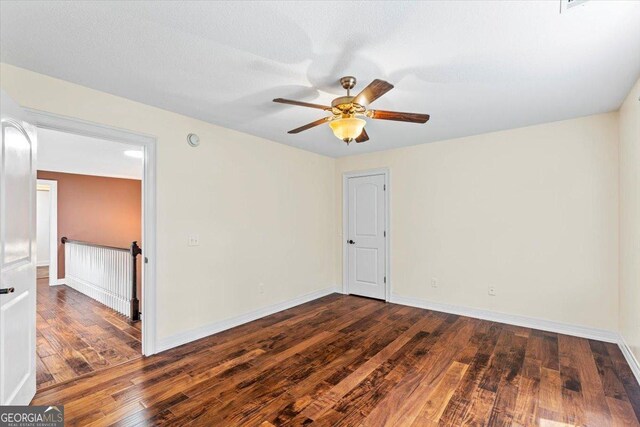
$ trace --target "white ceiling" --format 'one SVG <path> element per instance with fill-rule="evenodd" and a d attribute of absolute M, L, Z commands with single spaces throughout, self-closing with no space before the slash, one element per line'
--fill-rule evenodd
<path fill-rule="evenodd" d="M 272 140 L 332 156 L 341 156 L 404 146 L 616 110 L 640 74 L 640 1 L 591 1 L 560 14 L 560 0 L 543 1 L 365 2 L 59 2 L 55 1 L 1 2 L 0 60 L 15 65 Z M 375 78 L 388 79 L 396 88 L 373 104 L 374 108 L 432 114 L 427 125 L 368 120 L 369 143 L 345 145 L 324 125 L 294 136 L 285 132 L 323 116 L 323 111 L 271 103 L 276 96 L 326 104 L 342 92 L 337 78 L 350 74 L 358 77 L 358 90 Z"/>
<path fill-rule="evenodd" d="M 38 145 L 37 168 L 41 170 L 79 174 L 134 179 L 142 179 L 143 169 L 143 160 L 124 155 L 124 151 L 140 151 L 140 148 L 122 143 L 44 129 L 38 129 L 37 139 Z"/>

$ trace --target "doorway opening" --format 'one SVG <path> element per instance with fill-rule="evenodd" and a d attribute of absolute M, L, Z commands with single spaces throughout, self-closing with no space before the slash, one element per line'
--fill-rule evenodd
<path fill-rule="evenodd" d="M 48 196 L 38 196 L 44 201 L 56 200 L 58 206 L 48 210 L 58 217 L 49 220 L 57 226 L 49 228 L 49 268 L 39 268 L 37 304 L 46 316 L 51 316 L 51 311 L 41 307 L 45 291 L 50 303 L 77 305 L 80 299 L 89 309 L 84 312 L 94 314 L 94 324 L 86 318 L 71 324 L 85 324 L 88 328 L 67 341 L 74 350 L 65 352 L 68 360 L 58 357 L 43 338 L 51 330 L 37 331 L 36 360 L 38 389 L 66 381 L 69 376 L 78 376 L 155 352 L 155 138 L 145 135 L 34 110 L 28 110 L 37 129 L 39 141 L 38 166 L 39 189 L 43 192 L 49 190 Z M 120 277 L 102 278 L 128 297 L 125 302 L 95 287 L 96 276 L 107 275 L 105 260 L 115 264 Z M 109 200 L 120 209 L 125 202 L 137 201 L 137 213 L 129 211 L 127 215 L 110 208 L 110 215 L 95 211 L 96 207 Z M 71 221 L 76 227 L 56 227 L 66 219 L 59 217 L 65 203 L 66 208 L 81 214 L 81 220 Z M 115 236 L 105 230 L 124 218 L 118 226 L 128 229 L 128 233 Z M 97 264 L 103 267 L 102 271 L 90 273 L 77 267 Z M 80 195 L 90 200 L 86 206 L 80 210 L 73 198 Z M 107 222 L 98 228 L 85 219 L 99 216 Z M 76 265 L 68 272 L 65 264 L 74 260 Z M 46 365 L 41 357 L 52 356 Z M 61 200 L 71 193 L 71 202 Z M 71 367 L 73 373 L 63 374 L 67 367 Z M 137 301 L 137 308 L 132 302 L 131 293 Z M 63 137 L 52 143 L 56 134 Z M 39 267 L 44 267 L 46 252 Z M 47 155 L 47 144 L 52 150 Z M 49 334 L 52 342 L 57 338 Z"/>
<path fill-rule="evenodd" d="M 37 277 L 36 310 L 36 385 L 39 390 L 141 357 L 142 353 L 142 270 L 141 256 L 143 215 L 142 210 L 143 166 L 144 152 L 123 143 L 48 129 L 38 129 L 38 140 L 36 205 L 36 255 Z"/>
<path fill-rule="evenodd" d="M 36 215 L 37 221 L 36 229 L 37 233 L 36 240 L 38 244 L 36 256 L 37 264 L 37 279 L 48 279 L 49 285 L 53 286 L 58 284 L 58 274 L 57 243 L 57 181 L 51 180 L 37 179 Z"/>

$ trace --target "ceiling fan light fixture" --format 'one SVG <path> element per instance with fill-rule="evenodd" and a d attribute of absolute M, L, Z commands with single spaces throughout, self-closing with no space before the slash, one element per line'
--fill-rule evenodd
<path fill-rule="evenodd" d="M 394 86 L 388 82 L 378 79 L 374 80 L 354 97 L 350 92 L 357 80 L 352 76 L 345 76 L 339 80 L 343 88 L 347 90 L 347 96 L 337 97 L 331 102 L 331 106 L 310 103 L 280 98 L 273 99 L 274 102 L 323 110 L 331 115 L 288 131 L 289 134 L 296 134 L 324 124 L 328 123 L 335 136 L 348 144 L 354 140 L 358 143 L 369 141 L 369 135 L 365 129 L 366 121 L 357 117 L 365 117 L 375 120 L 384 120 L 426 124 L 430 117 L 428 114 L 378 110 L 370 110 L 369 105 L 376 100 L 391 90 Z"/>
<path fill-rule="evenodd" d="M 357 138 L 362 132 L 366 124 L 365 120 L 353 117 L 346 118 L 341 118 L 328 122 L 333 132 L 336 137 L 348 143 Z"/>

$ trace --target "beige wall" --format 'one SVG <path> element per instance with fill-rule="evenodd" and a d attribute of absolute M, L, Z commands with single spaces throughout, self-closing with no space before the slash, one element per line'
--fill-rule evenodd
<path fill-rule="evenodd" d="M 640 360 L 640 100 L 640 79 L 632 89 L 619 112 L 620 118 L 620 326 L 620 332 L 636 357 Z"/>
<path fill-rule="evenodd" d="M 391 256 L 393 293 L 401 296 L 526 316 L 610 330 L 618 329 L 618 113 L 600 115 L 375 153 L 338 159 L 336 171 L 336 223 L 341 223 L 342 172 L 389 166 L 391 172 Z M 342 237 L 336 240 L 336 281 L 341 283 L 342 259 Z M 440 279 L 439 289 L 429 286 L 432 276 Z M 488 296 L 488 285 L 496 286 L 497 296 Z"/>
<path fill-rule="evenodd" d="M 335 246 L 333 236 L 326 231 L 334 229 L 334 160 L 329 158 L 209 124 L 204 122 L 11 66 L 2 63 L 0 70 L 0 85 L 11 97 L 24 106 L 156 136 L 158 140 L 157 189 L 157 305 L 159 339 L 335 285 L 333 263 Z M 201 145 L 196 150 L 187 146 L 186 137 L 191 131 L 200 135 Z M 199 233 L 200 247 L 187 247 L 187 235 Z M 258 283 L 264 283 L 265 295 L 258 293 Z"/>
<path fill-rule="evenodd" d="M 0 68 L 1 87 L 24 106 L 153 135 L 158 138 L 158 335 L 159 339 L 341 283 L 341 209 L 343 172 L 381 167 L 391 168 L 391 221 L 393 293 L 402 296 L 497 311 L 610 330 L 618 330 L 618 226 L 618 162 L 618 112 L 352 157 L 331 159 L 4 64 Z M 189 132 L 199 133 L 202 143 L 198 149 L 189 148 L 184 140 Z M 187 247 L 189 233 L 200 234 L 200 247 Z M 430 278 L 438 277 L 441 287 L 431 289 Z M 496 297 L 486 295 L 489 284 L 497 288 Z M 265 295 L 258 293 L 258 283 L 265 283 Z"/>

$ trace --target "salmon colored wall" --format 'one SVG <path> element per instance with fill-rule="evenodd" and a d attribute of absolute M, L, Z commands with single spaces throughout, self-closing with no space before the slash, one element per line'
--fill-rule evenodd
<path fill-rule="evenodd" d="M 58 181 L 58 240 L 66 236 L 71 239 L 118 247 L 129 247 L 132 241 L 137 241 L 142 248 L 141 235 L 141 181 L 137 180 L 112 178 L 44 171 L 37 171 L 37 178 Z M 64 257 L 64 246 L 58 241 L 58 278 L 65 278 Z M 140 286 L 137 295 L 141 299 Z M 140 257 L 138 257 L 138 267 L 140 267 Z"/>

